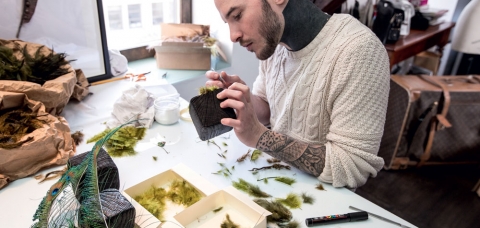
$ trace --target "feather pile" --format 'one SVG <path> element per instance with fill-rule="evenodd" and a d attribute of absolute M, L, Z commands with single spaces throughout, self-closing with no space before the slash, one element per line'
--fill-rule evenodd
<path fill-rule="evenodd" d="M 0 148 L 11 149 L 19 147 L 25 143 L 33 139 L 33 137 L 29 137 L 22 140 L 24 136 L 34 131 L 35 130 L 43 127 L 44 121 L 37 119 L 37 113 L 33 112 L 28 107 L 24 107 L 24 108 L 3 112 L 0 112 Z"/>
<path fill-rule="evenodd" d="M 56 53 L 52 51 L 47 55 L 43 54 L 43 49 L 49 49 L 41 45 L 32 56 L 27 50 L 27 44 L 23 48 L 17 45 L 13 49 L 5 46 L 0 46 L 0 80 L 9 80 L 26 81 L 36 83 L 42 85 L 47 81 L 55 79 L 70 72 L 68 67 L 65 67 L 72 61 L 66 61 L 66 53 Z M 16 55 L 23 56 L 23 58 L 17 58 Z"/>

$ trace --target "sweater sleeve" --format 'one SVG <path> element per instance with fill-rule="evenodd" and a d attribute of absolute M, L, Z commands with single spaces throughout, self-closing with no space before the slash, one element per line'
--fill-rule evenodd
<path fill-rule="evenodd" d="M 257 77 L 253 83 L 252 94 L 259 97 L 263 100 L 267 102 L 268 102 L 267 97 L 267 91 L 265 79 L 266 69 L 265 71 L 266 65 L 266 61 L 260 61 L 258 72 L 258 76 Z"/>
<path fill-rule="evenodd" d="M 327 101 L 327 108 L 329 112 L 331 124 L 326 137 L 326 161 L 324 170 L 318 178 L 322 181 L 331 183 L 336 187 L 346 186 L 350 188 L 356 188 L 364 184 L 370 176 L 376 176 L 377 172 L 382 168 L 384 163 L 383 159 L 377 156 L 378 151 L 383 132 L 388 101 L 390 76 L 388 56 L 384 47 L 375 37 L 365 34 L 342 46 L 344 50 L 339 54 L 333 69 Z"/>
<path fill-rule="evenodd" d="M 265 101 L 267 101 L 266 91 L 265 74 L 265 69 L 266 61 L 260 61 L 259 68 L 259 74 L 253 84 L 252 93 L 254 95 L 259 97 Z"/>

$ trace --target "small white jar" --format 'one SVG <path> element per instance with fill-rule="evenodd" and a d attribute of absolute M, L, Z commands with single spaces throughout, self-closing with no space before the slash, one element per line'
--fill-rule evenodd
<path fill-rule="evenodd" d="M 157 98 L 154 102 L 155 114 L 155 121 L 163 125 L 169 125 L 178 122 L 180 115 L 180 102 L 178 97 L 173 97 L 169 96 L 171 97 L 161 97 Z"/>

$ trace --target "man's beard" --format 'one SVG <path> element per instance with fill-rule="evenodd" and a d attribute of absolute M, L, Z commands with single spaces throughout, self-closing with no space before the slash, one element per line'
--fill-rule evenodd
<path fill-rule="evenodd" d="M 260 23 L 259 34 L 265 39 L 266 45 L 263 49 L 261 49 L 257 55 L 256 55 L 258 59 L 263 60 L 267 59 L 274 54 L 276 48 L 279 42 L 281 33 L 281 27 L 280 20 L 272 9 L 267 0 L 262 0 L 262 19 Z"/>

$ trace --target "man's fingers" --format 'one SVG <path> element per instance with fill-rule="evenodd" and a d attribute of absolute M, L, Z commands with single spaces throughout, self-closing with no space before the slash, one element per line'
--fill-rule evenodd
<path fill-rule="evenodd" d="M 224 90 L 218 94 L 217 93 L 217 98 L 220 99 L 224 99 L 229 98 L 237 100 L 242 100 L 243 94 L 241 91 L 235 90 L 225 89 L 227 90 Z"/>
<path fill-rule="evenodd" d="M 235 75 L 228 75 L 224 72 L 223 71 L 220 73 L 222 77 L 225 81 L 226 83 L 230 85 L 236 82 L 239 83 L 244 84 L 246 83 L 242 80 L 241 80 L 239 76 Z"/>
<path fill-rule="evenodd" d="M 232 85 L 227 88 L 230 90 L 235 90 L 240 91 L 242 92 L 244 97 L 247 102 L 250 102 L 250 91 L 249 87 L 243 84 L 239 83 L 233 83 Z"/>
<path fill-rule="evenodd" d="M 228 99 L 220 103 L 220 107 L 223 108 L 229 107 L 238 110 L 236 111 L 240 111 L 244 110 L 246 104 L 240 101 L 231 99 Z"/>
<path fill-rule="evenodd" d="M 222 120 L 221 118 L 221 123 L 224 125 L 232 127 L 236 129 L 239 129 L 241 126 L 241 121 L 237 119 L 227 118 L 223 118 Z"/>
<path fill-rule="evenodd" d="M 213 80 L 218 80 L 219 78 L 219 74 L 217 72 L 213 71 L 207 71 L 205 74 L 208 79 Z"/>
<path fill-rule="evenodd" d="M 222 82 L 220 81 L 216 81 L 211 80 L 207 81 L 205 85 L 208 87 L 209 86 L 215 86 L 219 88 L 224 88 L 224 86 Z"/>

